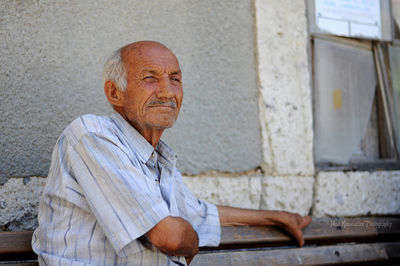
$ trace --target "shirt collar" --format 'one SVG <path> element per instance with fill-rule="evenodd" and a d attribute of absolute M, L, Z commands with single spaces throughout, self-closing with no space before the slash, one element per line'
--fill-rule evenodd
<path fill-rule="evenodd" d="M 158 142 L 156 150 L 157 150 L 160 155 L 159 157 L 159 161 L 163 162 L 165 164 L 169 165 L 170 167 L 174 167 L 176 164 L 177 158 L 178 158 L 175 152 L 166 144 L 160 139 L 160 141 Z"/>
<path fill-rule="evenodd" d="M 113 120 L 121 130 L 124 135 L 127 136 L 131 143 L 139 154 L 142 163 L 146 163 L 150 159 L 151 155 L 154 151 L 153 146 L 132 126 L 118 113 L 115 110 L 111 117 Z M 170 166 L 171 167 L 175 166 L 177 160 L 177 156 L 174 151 L 170 148 L 161 140 L 157 144 L 156 150 L 159 155 L 159 161 Z"/>

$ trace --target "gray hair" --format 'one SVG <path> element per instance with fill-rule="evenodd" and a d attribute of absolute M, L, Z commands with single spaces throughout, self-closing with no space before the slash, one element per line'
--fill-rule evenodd
<path fill-rule="evenodd" d="M 103 75 L 104 83 L 106 80 L 110 80 L 114 82 L 119 90 L 124 91 L 126 90 L 127 84 L 127 75 L 123 62 L 121 54 L 121 48 L 112 53 L 111 55 L 107 60 L 104 65 Z"/>

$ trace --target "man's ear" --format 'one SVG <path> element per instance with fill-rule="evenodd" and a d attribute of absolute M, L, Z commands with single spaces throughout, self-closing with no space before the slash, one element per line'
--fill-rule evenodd
<path fill-rule="evenodd" d="M 114 81 L 108 80 L 106 80 L 104 84 L 104 91 L 107 98 L 110 104 L 115 107 L 121 107 L 123 104 L 123 98 L 124 94 L 123 92 L 119 90 Z"/>

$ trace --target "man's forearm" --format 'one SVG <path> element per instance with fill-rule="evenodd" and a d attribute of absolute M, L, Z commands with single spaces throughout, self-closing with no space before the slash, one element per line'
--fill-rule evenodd
<path fill-rule="evenodd" d="M 277 218 L 277 213 L 273 211 L 264 211 L 245 209 L 237 208 L 226 206 L 217 206 L 220 218 L 221 226 L 232 226 L 239 225 L 237 226 L 246 225 L 277 225 L 275 221 Z"/>
<path fill-rule="evenodd" d="M 221 226 L 248 225 L 265 225 L 278 226 L 282 228 L 288 232 L 296 239 L 301 247 L 304 243 L 303 235 L 301 230 L 311 222 L 311 217 L 307 216 L 303 217 L 298 214 L 282 211 L 254 210 L 237 208 L 225 206 L 217 206 L 220 218 Z"/>

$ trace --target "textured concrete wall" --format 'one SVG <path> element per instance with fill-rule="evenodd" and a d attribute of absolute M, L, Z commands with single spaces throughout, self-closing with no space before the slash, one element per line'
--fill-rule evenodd
<path fill-rule="evenodd" d="M 32 177 L 25 178 L 12 178 L 8 180 L 8 182 L 0 187 L 0 231 L 8 231 L 31 230 L 37 227 L 37 215 L 40 198 L 46 181 L 44 178 Z"/>
<path fill-rule="evenodd" d="M 262 181 L 261 209 L 275 209 L 299 212 L 304 215 L 310 212 L 313 198 L 314 171 L 313 152 L 312 146 L 313 140 L 310 74 L 308 51 L 309 45 L 305 1 L 268 1 L 256 0 L 256 16 L 259 87 L 261 95 L 259 103 L 263 142 L 263 167 L 266 174 Z"/>
<path fill-rule="evenodd" d="M 327 215 L 332 216 L 344 216 L 400 214 L 400 171 L 378 171 L 376 172 L 321 172 L 316 176 L 315 197 L 313 208 L 313 214 L 318 217 Z"/>
<path fill-rule="evenodd" d="M 20 176 L 47 175 L 51 152 L 57 138 L 65 126 L 80 114 L 91 113 L 101 114 L 111 112 L 104 96 L 101 73 L 103 62 L 110 52 L 123 45 L 136 40 L 149 39 L 161 41 L 175 52 L 180 60 L 183 71 L 185 97 L 180 116 L 175 127 L 164 136 L 180 156 L 179 165 L 182 171 L 191 174 L 213 170 L 233 172 L 252 169 L 261 165 L 261 137 L 258 119 L 258 94 L 256 83 L 252 6 L 251 1 L 188 1 L 182 0 L 152 1 L 16 1 L 0 1 L 0 59 L 0 129 L 0 183 L 4 183 L 10 176 Z"/>
<path fill-rule="evenodd" d="M 307 52 L 309 42 L 306 15 L 306 9 L 304 1 L 264 1 L 258 0 L 256 6 L 257 20 L 258 71 L 259 75 L 261 98 L 260 102 L 261 122 L 263 129 L 265 170 L 271 175 L 313 175 L 314 171 L 312 147 L 313 136 L 309 63 Z"/>
<path fill-rule="evenodd" d="M 255 172 L 242 176 L 222 176 L 218 175 L 194 177 L 185 177 L 184 181 L 197 197 L 204 199 L 215 204 L 225 205 L 253 209 L 282 210 L 296 212 L 305 215 L 309 214 L 312 203 L 314 177 L 288 177 L 264 176 L 260 173 Z"/>

